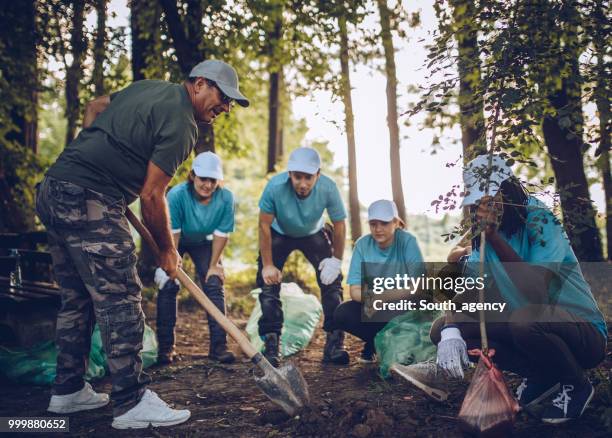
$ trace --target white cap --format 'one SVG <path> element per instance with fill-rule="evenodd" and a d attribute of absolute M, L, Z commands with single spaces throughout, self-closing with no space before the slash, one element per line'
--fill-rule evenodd
<path fill-rule="evenodd" d="M 192 168 L 196 176 L 203 178 L 210 178 L 218 180 L 223 180 L 223 172 L 221 159 L 214 153 L 209 151 L 198 154 L 193 161 Z"/>
<path fill-rule="evenodd" d="M 374 202 L 369 206 L 368 211 L 368 221 L 374 220 L 378 220 L 386 222 L 390 222 L 395 218 L 399 218 L 398 210 L 396 205 L 394 201 L 382 199 Z"/>
<path fill-rule="evenodd" d="M 319 153 L 315 149 L 308 147 L 299 147 L 292 152 L 289 158 L 287 168 L 288 171 L 292 171 L 303 172 L 309 174 L 316 174 L 319 170 L 321 166 L 321 161 Z"/>
<path fill-rule="evenodd" d="M 474 204 L 484 196 L 487 195 L 486 187 L 487 183 L 487 177 L 489 174 L 489 155 L 485 154 L 477 157 L 468 163 L 463 173 L 464 189 L 466 195 L 461 206 L 468 206 Z M 510 166 L 506 164 L 506 160 L 498 155 L 493 155 L 489 179 L 488 196 L 495 196 L 499 190 L 501 183 L 514 175 Z"/>

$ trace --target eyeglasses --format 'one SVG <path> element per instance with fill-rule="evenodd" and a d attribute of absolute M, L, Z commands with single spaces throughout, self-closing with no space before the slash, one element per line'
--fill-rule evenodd
<path fill-rule="evenodd" d="M 234 100 L 230 97 L 226 95 L 216 83 L 216 82 L 207 79 L 206 81 L 209 86 L 214 86 L 219 92 L 221 100 L 223 104 L 227 104 L 231 106 Z"/>

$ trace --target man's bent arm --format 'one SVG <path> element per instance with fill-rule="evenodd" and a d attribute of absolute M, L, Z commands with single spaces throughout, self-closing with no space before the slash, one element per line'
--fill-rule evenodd
<path fill-rule="evenodd" d="M 262 260 L 262 265 L 265 266 L 273 265 L 272 250 L 272 246 L 271 225 L 274 219 L 274 215 L 262 212 L 260 212 L 259 221 L 259 247 Z"/>
<path fill-rule="evenodd" d="M 168 252 L 175 249 L 173 238 L 170 227 L 168 209 L 165 197 L 165 191 L 171 179 L 166 173 L 151 161 L 149 161 L 144 185 L 140 194 L 142 215 L 144 221 L 154 238 L 161 252 Z"/>
<path fill-rule="evenodd" d="M 342 221 L 333 222 L 334 229 L 333 236 L 333 256 L 338 259 L 342 260 L 344 251 L 346 236 L 346 224 L 345 220 L 340 220 Z"/>
<path fill-rule="evenodd" d="M 107 95 L 98 97 L 87 103 L 84 116 L 83 123 L 83 128 L 88 128 L 93 122 L 97 116 L 107 108 L 110 103 L 110 97 Z"/>

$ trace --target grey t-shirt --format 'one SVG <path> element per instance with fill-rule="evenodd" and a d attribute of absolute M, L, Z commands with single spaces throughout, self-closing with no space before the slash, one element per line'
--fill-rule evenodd
<path fill-rule="evenodd" d="M 148 163 L 150 160 L 171 177 L 186 158 L 196 144 L 198 131 L 191 102 L 184 86 L 163 81 L 151 80 L 136 81 L 124 89 L 111 95 L 111 103 L 95 120 L 90 127 L 83 130 L 72 143 L 68 145 L 46 174 L 57 179 L 68 181 L 99 192 L 118 197 L 124 197 L 129 204 L 138 197 L 145 180 Z"/>

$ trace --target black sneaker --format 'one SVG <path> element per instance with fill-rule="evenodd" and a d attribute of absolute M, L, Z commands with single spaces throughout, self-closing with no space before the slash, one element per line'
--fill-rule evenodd
<path fill-rule="evenodd" d="M 561 384 L 561 390 L 552 401 L 551 405 L 545 408 L 542 414 L 542 421 L 548 423 L 556 424 L 563 423 L 572 419 L 576 419 L 580 417 L 590 402 L 594 394 L 594 389 L 590 382 L 578 387 L 571 384 Z"/>
<path fill-rule="evenodd" d="M 167 365 L 171 364 L 176 360 L 177 356 L 177 355 L 173 348 L 172 350 L 168 351 L 158 351 L 157 362 L 158 365 Z"/>
<path fill-rule="evenodd" d="M 370 342 L 365 342 L 364 346 L 360 356 L 357 361 L 364 364 L 371 364 L 376 362 L 377 360 L 374 344 Z"/>
<path fill-rule="evenodd" d="M 516 390 L 516 397 L 522 408 L 530 408 L 540 403 L 555 392 L 559 390 L 559 383 L 544 382 L 540 380 L 532 378 L 524 378 Z"/>
<path fill-rule="evenodd" d="M 235 362 L 235 357 L 233 353 L 227 349 L 227 344 L 217 344 L 211 347 L 209 353 L 209 358 L 217 361 L 224 364 L 230 364 Z"/>
<path fill-rule="evenodd" d="M 273 367 L 278 368 L 280 365 L 280 361 L 281 359 L 279 349 L 279 335 L 276 333 L 269 333 L 264 336 L 264 350 L 263 354 Z"/>
<path fill-rule="evenodd" d="M 340 330 L 335 330 L 331 332 L 327 332 L 326 342 L 324 348 L 323 363 L 331 363 L 345 365 L 349 363 L 350 359 L 348 352 L 344 348 L 344 332 Z"/>

